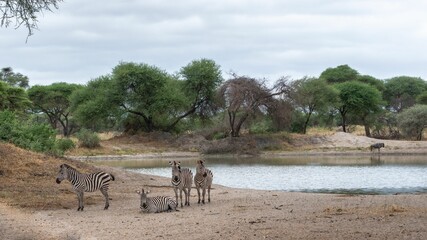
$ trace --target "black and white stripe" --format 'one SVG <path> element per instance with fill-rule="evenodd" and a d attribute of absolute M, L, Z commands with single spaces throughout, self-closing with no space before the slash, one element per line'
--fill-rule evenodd
<path fill-rule="evenodd" d="M 105 205 L 104 210 L 108 209 L 109 205 L 109 200 L 108 193 L 109 183 L 115 179 L 113 175 L 108 173 L 102 172 L 87 174 L 80 173 L 79 171 L 72 167 L 66 164 L 62 164 L 60 167 L 59 173 L 56 179 L 56 181 L 58 184 L 65 179 L 70 181 L 78 197 L 78 207 L 77 211 L 83 211 L 84 208 L 83 199 L 84 192 L 93 192 L 99 189 L 105 197 Z"/>
<path fill-rule="evenodd" d="M 210 202 L 210 192 L 213 179 L 213 175 L 212 171 L 206 168 L 205 168 L 203 160 L 197 160 L 196 174 L 194 178 L 194 182 L 197 190 L 198 196 L 198 203 L 200 204 L 201 200 L 200 191 L 201 188 L 202 190 L 202 203 L 204 204 L 205 202 L 206 188 L 208 192 L 208 202 Z"/>
<path fill-rule="evenodd" d="M 165 196 L 147 197 L 148 192 L 150 191 L 144 192 L 144 188 L 140 191 L 136 191 L 140 196 L 141 201 L 140 206 L 140 208 L 142 212 L 151 213 L 157 213 L 167 211 L 173 211 L 171 210 L 177 211 L 177 202 L 171 197 Z"/>
<path fill-rule="evenodd" d="M 172 177 L 171 182 L 174 189 L 175 194 L 176 198 L 176 202 L 178 203 L 178 189 L 180 193 L 181 207 L 183 207 L 182 197 L 182 193 L 184 190 L 185 198 L 185 204 L 186 206 L 190 206 L 190 201 L 189 201 L 191 189 L 193 178 L 193 174 L 191 170 L 187 168 L 181 168 L 180 166 L 180 162 L 172 161 L 169 162 L 172 168 Z"/>

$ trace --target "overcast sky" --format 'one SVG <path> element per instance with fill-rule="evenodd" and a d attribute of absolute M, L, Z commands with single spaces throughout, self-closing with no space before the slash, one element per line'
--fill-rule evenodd
<path fill-rule="evenodd" d="M 164 0 L 65 0 L 54 13 L 47 12 L 39 17 L 39 30 L 26 41 L 26 28 L 0 28 L 0 68 L 8 67 L 29 77 L 30 85 L 64 82 L 84 84 L 97 77 L 111 73 L 112 68 L 122 61 L 154 65 L 173 74 L 193 60 L 204 58 L 212 59 L 219 65 L 226 80 L 230 71 L 251 77 L 264 78 L 274 81 L 283 76 L 289 76 L 294 79 L 306 76 L 318 77 L 325 68 L 346 64 L 361 73 L 384 79 L 402 75 L 427 78 L 427 1 L 411 0 L 219 0 L 212 1 L 198 0 L 168 1 Z"/>

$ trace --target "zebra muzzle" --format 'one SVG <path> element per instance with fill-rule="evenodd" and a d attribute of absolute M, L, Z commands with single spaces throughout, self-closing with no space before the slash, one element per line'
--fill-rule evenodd
<path fill-rule="evenodd" d="M 56 182 L 58 184 L 62 183 L 61 182 L 57 177 Z"/>

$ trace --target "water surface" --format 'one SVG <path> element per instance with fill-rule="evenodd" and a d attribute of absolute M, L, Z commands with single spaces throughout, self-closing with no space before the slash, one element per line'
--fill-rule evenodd
<path fill-rule="evenodd" d="M 358 157 L 352 156 L 346 157 L 340 156 L 338 157 L 308 157 L 264 158 L 230 158 L 220 157 L 204 158 L 207 167 L 214 172 L 214 183 L 230 187 L 269 190 L 330 193 L 357 193 L 380 194 L 411 193 L 427 192 L 427 156 L 364 156 Z M 95 163 L 125 168 L 139 173 L 171 177 L 171 170 L 169 164 L 169 159 L 143 159 L 139 160 L 120 160 L 98 161 Z M 181 166 L 191 168 L 195 174 L 195 164 L 197 159 L 181 160 Z"/>

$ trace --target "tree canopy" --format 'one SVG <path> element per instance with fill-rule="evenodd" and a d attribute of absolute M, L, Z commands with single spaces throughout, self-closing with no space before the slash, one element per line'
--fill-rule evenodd
<path fill-rule="evenodd" d="M 25 110 L 31 105 L 31 101 L 29 99 L 27 94 L 23 88 L 10 86 L 10 85 L 4 82 L 0 81 L 0 110 L 23 111 Z"/>
<path fill-rule="evenodd" d="M 370 85 L 355 81 L 351 81 L 334 85 L 338 90 L 339 101 L 336 106 L 341 116 L 342 123 L 342 128 L 345 133 L 349 113 L 367 117 L 370 113 L 378 111 L 380 107 L 381 101 L 381 93 L 374 87 Z"/>
<path fill-rule="evenodd" d="M 4 67 L 6 68 L 2 68 L 0 74 L 0 81 L 6 82 L 7 83 L 11 86 L 24 88 L 28 88 L 29 81 L 28 77 L 23 75 L 19 73 L 14 73 L 12 68 L 10 67 Z"/>
<path fill-rule="evenodd" d="M 73 92 L 82 87 L 81 85 L 65 83 L 61 82 L 59 83 L 55 83 L 46 86 L 36 85 L 30 88 L 28 92 L 29 97 L 33 103 L 33 111 L 37 113 L 44 113 L 48 118 L 49 122 L 54 129 L 58 128 L 58 123 L 62 127 L 62 131 L 64 136 L 68 136 L 72 130 L 70 110 L 70 97 Z"/>
<path fill-rule="evenodd" d="M 328 68 L 321 73 L 319 79 L 323 79 L 329 83 L 340 83 L 348 81 L 356 80 L 358 78 L 359 74 L 358 72 L 347 65 L 341 65 L 334 68 Z"/>
<path fill-rule="evenodd" d="M 415 105 L 411 107 L 402 111 L 398 116 L 398 120 L 400 129 L 402 129 L 404 135 L 408 137 L 416 138 L 418 140 L 422 140 L 422 136 L 423 132 L 427 125 L 427 105 Z"/>
<path fill-rule="evenodd" d="M 385 81 L 384 99 L 387 101 L 387 107 L 392 110 L 396 112 L 400 112 L 404 109 L 408 108 L 414 105 L 416 101 L 417 96 L 427 90 L 427 83 L 423 79 L 415 77 L 403 76 L 398 76 Z"/>

